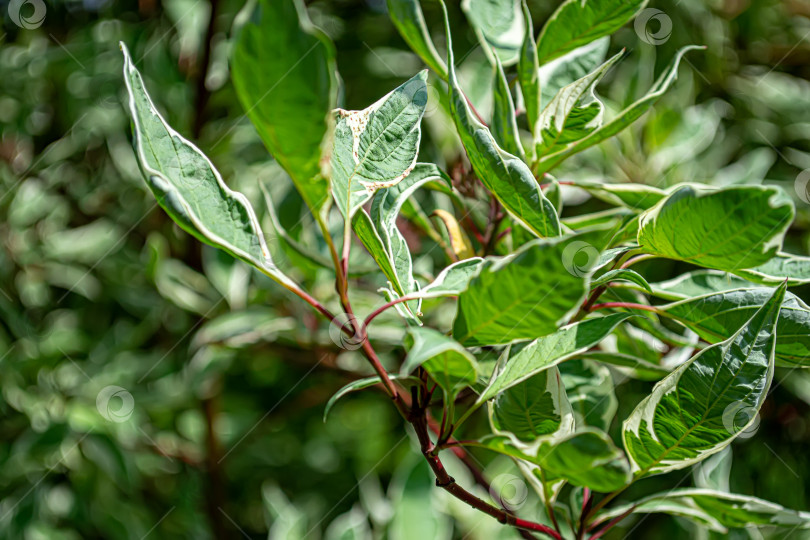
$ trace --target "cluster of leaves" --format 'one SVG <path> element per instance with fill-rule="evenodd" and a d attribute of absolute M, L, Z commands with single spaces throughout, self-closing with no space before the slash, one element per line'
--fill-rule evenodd
<path fill-rule="evenodd" d="M 551 173 L 565 160 L 619 133 L 648 111 L 675 80 L 680 60 L 692 47 L 682 48 L 645 94 L 609 119 L 594 88 L 623 54 L 605 60 L 607 38 L 644 8 L 645 1 L 592 0 L 563 2 L 535 39 L 530 9 L 515 1 L 465 3 L 463 7 L 493 65 L 493 111 L 488 124 L 466 96 L 456 72 L 450 25 L 445 12 L 446 58 L 436 51 L 418 1 L 388 0 L 389 14 L 405 40 L 432 70 L 471 167 L 455 179 L 432 163 L 418 163 L 422 118 L 429 103 L 428 71 L 420 72 L 362 111 L 337 110 L 338 81 L 332 43 L 310 21 L 301 3 L 261 1 L 240 32 L 232 58 L 232 76 L 237 94 L 270 153 L 289 175 L 320 229 L 326 256 L 293 239 L 276 218 L 271 219 L 278 247 L 267 241 L 248 197 L 229 189 L 208 157 L 168 125 L 152 102 L 125 47 L 125 75 L 140 167 L 159 204 L 184 231 L 246 262 L 307 302 L 361 348 L 377 376 L 352 383 L 333 398 L 379 383 L 414 430 L 439 486 L 472 506 L 518 528 L 555 537 L 599 537 L 632 513 L 663 512 L 690 518 L 715 531 L 750 525 L 810 527 L 810 516 L 761 500 L 709 489 L 680 489 L 612 508 L 607 505 L 633 483 L 648 476 L 686 468 L 722 451 L 751 426 L 770 388 L 776 366 L 810 366 L 810 308 L 786 288 L 810 283 L 810 259 L 780 251 L 795 214 L 793 202 L 778 188 L 758 186 L 713 187 L 690 183 L 663 189 L 637 184 L 578 182 L 574 185 L 611 205 L 610 210 L 562 219 L 562 185 Z M 514 459 L 547 508 L 543 522 L 527 521 L 468 492 L 446 472 L 439 453 L 465 447 L 483 447 Z M 353 308 L 353 239 L 358 239 L 389 283 L 380 292 L 387 302 L 360 321 Z M 372 322 L 389 307 L 397 311 L 407 332 L 407 355 L 394 376 L 374 352 Z M 334 268 L 336 296 L 316 299 L 276 262 L 272 251 L 281 246 L 311 263 Z M 397 224 L 403 216 L 445 250 L 450 263 L 432 278 L 420 283 L 407 241 Z M 607 432 L 617 406 L 608 366 L 632 378 L 658 382 L 622 423 L 620 449 Z M 667 282 L 651 283 L 630 266 L 655 257 L 700 267 Z M 421 187 L 448 199 L 456 213 L 437 213 L 445 227 L 438 231 L 413 196 Z M 455 317 L 448 332 L 422 312 L 429 299 L 457 297 Z M 672 347 L 668 362 L 632 354 L 648 334 Z M 491 433 L 462 439 L 458 435 L 466 420 L 486 407 Z M 559 495 L 568 485 L 579 504 L 561 505 Z M 482 203 L 489 208 L 484 220 L 476 219 Z"/>

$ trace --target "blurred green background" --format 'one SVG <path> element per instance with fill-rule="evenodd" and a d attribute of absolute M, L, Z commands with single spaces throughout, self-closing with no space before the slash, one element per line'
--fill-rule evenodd
<path fill-rule="evenodd" d="M 206 151 L 233 189 L 244 191 L 264 215 L 258 181 L 270 185 L 283 222 L 300 241 L 317 242 L 298 195 L 269 156 L 237 101 L 227 72 L 234 28 L 244 4 L 234 0 L 45 0 L 44 20 L 18 26 L 11 14 L 16 4 L 2 2 L 0 49 L 0 519 L 0 539 L 283 538 L 517 538 L 513 532 L 436 490 L 397 414 L 381 393 L 370 390 L 341 401 L 324 424 L 323 405 L 340 386 L 368 372 L 358 355 L 335 348 L 322 321 L 274 283 L 183 233 L 156 205 L 134 160 L 118 42 L 127 43 L 152 95 L 170 123 Z M 796 199 L 798 214 L 785 249 L 807 255 L 808 242 L 810 150 L 810 2 L 803 0 L 654 0 L 649 7 L 661 10 L 672 23 L 672 33 L 657 45 L 645 44 L 631 24 L 612 37 L 611 51 L 626 47 L 629 53 L 599 88 L 610 109 L 617 110 L 644 92 L 680 46 L 705 43 L 707 51 L 689 54 L 675 86 L 644 119 L 618 137 L 567 162 L 557 175 L 560 180 L 595 178 L 668 186 L 682 181 L 777 183 Z M 730 488 L 804 511 L 809 508 L 810 375 L 778 371 L 756 436 L 734 443 Z M 384 0 L 308 1 L 309 16 L 336 42 L 344 108 L 363 108 L 423 67 L 388 20 Z M 463 85 L 482 114 L 487 115 L 491 69 L 458 5 L 450 11 Z M 421 156 L 449 170 L 463 158 L 455 133 L 438 99 L 426 117 Z M 693 538 L 705 536 L 680 518 L 649 516 L 615 529 L 608 538 Z M 278 254 L 318 298 L 334 299 L 332 275 L 288 253 Z M 387 315 L 375 335 L 391 366 L 401 359 L 401 322 Z M 626 500 L 692 481 L 676 473 L 642 481 L 625 494 Z M 619 380 L 619 420 L 649 391 L 649 383 Z M 381 276 L 371 275 L 354 305 L 364 312 L 380 304 Z M 511 465 L 485 453 L 474 453 L 489 477 L 510 480 Z M 566 190 L 567 216 L 599 207 L 575 190 Z M 409 235 L 423 267 L 442 254 L 430 241 Z M 437 3 L 426 0 L 423 8 L 440 50 L 444 42 Z M 679 270 L 674 263 L 656 262 L 638 266 L 651 279 L 666 279 Z M 536 31 L 558 3 L 531 1 Z M 518 512 L 535 519 L 541 511 L 530 494 Z M 469 484 L 465 471 L 449 458 L 453 475 Z M 32 2 L 22 6 L 23 18 L 37 14 Z M 733 537 L 758 538 L 756 531 L 733 531 Z M 433 99 L 441 94 L 441 83 L 431 76 Z M 435 317 L 452 317 L 452 305 Z"/>

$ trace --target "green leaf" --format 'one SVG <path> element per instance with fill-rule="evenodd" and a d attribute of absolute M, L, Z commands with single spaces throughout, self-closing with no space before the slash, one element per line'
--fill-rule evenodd
<path fill-rule="evenodd" d="M 404 39 L 415 53 L 443 80 L 447 81 L 447 67 L 444 61 L 435 49 L 426 24 L 419 0 L 387 0 L 387 5 L 390 18 Z"/>
<path fill-rule="evenodd" d="M 445 23 L 448 41 L 448 52 L 450 108 L 456 127 L 473 169 L 481 181 L 513 217 L 537 235 L 542 237 L 559 236 L 560 226 L 556 211 L 550 201 L 545 198 L 539 185 L 526 164 L 517 157 L 501 149 L 486 126 L 476 119 L 470 110 L 465 97 L 456 79 L 449 26 L 445 9 Z"/>
<path fill-rule="evenodd" d="M 484 259 L 476 257 L 457 262 L 447 267 L 429 284 L 412 296 L 420 298 L 433 298 L 457 295 L 466 290 L 473 277 L 480 269 L 484 263 Z"/>
<path fill-rule="evenodd" d="M 533 134 L 541 108 L 541 88 L 539 76 L 539 65 L 531 15 L 526 0 L 522 0 L 522 7 L 524 23 L 524 38 L 521 48 L 517 66 L 517 75 L 523 97 L 529 129 Z"/>
<path fill-rule="evenodd" d="M 425 110 L 427 99 L 426 77 L 427 70 L 421 72 L 364 110 L 358 111 L 346 111 L 339 108 L 331 159 L 333 195 L 337 205 L 343 215 L 350 220 L 360 206 L 367 202 L 378 189 L 394 186 L 408 176 L 415 166 L 420 140 L 420 123 Z"/>
<path fill-rule="evenodd" d="M 787 280 L 789 286 L 796 286 L 810 283 L 810 258 L 786 253 L 778 253 L 772 258 L 763 264 L 747 269 L 735 270 L 736 274 L 750 281 L 761 284 L 775 286 Z"/>
<path fill-rule="evenodd" d="M 477 258 L 471 258 L 453 264 L 447 267 L 428 285 L 417 291 L 407 295 L 410 300 L 421 300 L 429 298 L 438 298 L 458 295 L 467 288 L 469 282 L 482 265 L 485 259 Z M 412 313 L 398 310 L 401 315 L 414 324 L 421 325 L 420 321 Z M 399 296 L 390 289 L 384 287 L 381 291 L 386 297 L 387 301 L 395 300 Z M 393 307 L 397 308 L 401 304 L 397 304 Z"/>
<path fill-rule="evenodd" d="M 709 343 L 717 343 L 728 338 L 757 311 L 757 309 L 771 296 L 771 290 L 766 288 L 755 288 L 751 289 L 738 289 L 691 298 L 659 307 L 668 315 L 692 330 Z M 785 297 L 776 326 L 776 338 L 775 357 L 778 365 L 793 367 L 810 367 L 810 307 L 793 294 L 788 292 Z"/>
<path fill-rule="evenodd" d="M 620 489 L 627 485 L 632 478 L 627 460 L 621 450 L 616 447 L 607 434 L 595 428 L 586 428 L 577 432 L 548 440 L 542 439 L 536 450 L 522 446 L 517 446 L 507 437 L 488 437 L 471 445 L 484 448 L 537 465 L 543 470 L 547 482 L 563 479 L 577 486 L 586 486 L 598 492 L 608 492 Z"/>
<path fill-rule="evenodd" d="M 399 374 L 405 376 L 414 371 L 417 367 L 422 366 L 445 393 L 450 401 L 462 389 L 475 383 L 478 375 L 478 366 L 474 356 L 456 341 L 435 330 L 424 327 L 413 327 L 407 332 L 412 342 Z"/>
<path fill-rule="evenodd" d="M 124 59 L 124 76 L 130 99 L 129 106 L 133 122 L 134 142 L 137 157 L 146 181 L 160 205 L 179 226 L 203 242 L 222 249 L 234 256 L 249 263 L 288 288 L 297 288 L 294 282 L 280 271 L 272 260 L 253 208 L 243 194 L 230 190 L 211 162 L 199 149 L 169 126 L 158 112 L 146 91 L 140 74 L 134 66 L 126 46 L 121 43 Z"/>
<path fill-rule="evenodd" d="M 690 186 L 684 186 L 641 215 L 638 243 L 645 252 L 664 257 L 681 260 L 704 267 L 729 271 L 748 268 L 767 262 L 781 247 L 784 234 L 792 222 L 794 211 L 792 203 L 776 188 L 757 186 L 732 187 L 713 191 L 699 191 Z"/>
<path fill-rule="evenodd" d="M 498 394 L 490 405 L 490 422 L 495 433 L 511 435 L 523 442 L 530 443 L 541 437 L 546 437 L 559 432 L 568 433 L 574 431 L 574 419 L 558 369 L 551 367 Z"/>
<path fill-rule="evenodd" d="M 517 63 L 524 37 L 525 25 L 523 19 L 523 13 L 518 0 L 462 0 L 461 7 L 474 29 L 485 52 L 493 64 L 498 60 L 507 66 Z"/>
<path fill-rule="evenodd" d="M 606 55 L 609 47 L 610 39 L 606 36 L 569 52 L 558 58 L 541 66 L 539 70 L 539 79 L 541 91 L 541 103 L 544 108 L 562 88 L 590 73 L 605 61 Z"/>
<path fill-rule="evenodd" d="M 326 422 L 329 413 L 338 400 L 350 393 L 365 389 L 381 383 L 379 375 L 365 378 L 356 380 L 349 383 L 341 388 L 334 394 L 329 399 L 325 407 L 323 415 L 323 421 Z M 422 382 L 414 377 L 404 376 L 391 373 L 388 378 L 402 382 L 407 381 L 416 384 Z"/>
<path fill-rule="evenodd" d="M 600 430 L 593 428 L 585 428 L 563 438 L 541 444 L 537 452 L 537 463 L 544 471 L 548 482 L 560 477 L 574 485 L 587 487 L 599 492 L 608 492 L 620 489 L 629 484 L 632 477 L 627 459 L 622 451 L 616 447 L 608 435 Z"/>
<path fill-rule="evenodd" d="M 607 431 L 616 413 L 618 403 L 614 389 L 613 379 L 608 368 L 595 362 L 579 358 L 560 363 L 559 368 L 566 393 L 578 426 L 588 425 Z"/>
<path fill-rule="evenodd" d="M 593 182 L 576 181 L 576 186 L 584 189 L 597 198 L 613 205 L 622 206 L 639 211 L 648 210 L 668 195 L 665 191 L 645 184 L 633 183 L 612 184 Z"/>
<path fill-rule="evenodd" d="M 534 135 L 537 155 L 541 156 L 555 151 L 585 137 L 601 125 L 604 107 L 595 94 L 595 87 L 606 73 L 623 55 L 623 50 L 590 73 L 560 89 L 540 114 Z"/>
<path fill-rule="evenodd" d="M 398 283 L 399 279 L 395 268 L 393 259 L 387 251 L 379 232 L 375 226 L 371 218 L 364 208 L 360 208 L 354 215 L 352 219 L 352 229 L 358 238 L 374 260 L 390 283 Z"/>
<path fill-rule="evenodd" d="M 656 296 L 670 300 L 681 300 L 734 289 L 755 287 L 753 283 L 729 273 L 713 270 L 695 270 L 681 275 L 668 281 L 651 284 L 652 293 Z"/>
<path fill-rule="evenodd" d="M 646 0 L 566 0 L 549 18 L 539 36 L 537 45 L 539 62 L 542 65 L 569 52 L 604 36 L 610 35 L 632 19 L 646 5 Z"/>
<path fill-rule="evenodd" d="M 320 157 L 330 121 L 331 110 L 336 106 L 338 88 L 334 46 L 325 34 L 311 24 L 302 1 L 297 0 L 260 0 L 251 20 L 240 30 L 236 43 L 231 64 L 231 72 L 237 96 L 268 150 L 290 176 L 305 202 L 319 220 L 322 207 L 329 201 L 328 182 L 321 174 Z"/>
<path fill-rule="evenodd" d="M 626 353 L 602 351 L 589 351 L 581 355 L 581 359 L 592 360 L 611 365 L 632 377 L 640 380 L 653 381 L 659 380 L 668 374 L 669 370 L 645 360 Z"/>
<path fill-rule="evenodd" d="M 603 141 L 615 135 L 631 124 L 649 110 L 671 85 L 677 77 L 677 72 L 680 61 L 685 53 L 695 49 L 704 48 L 697 46 L 688 46 L 679 50 L 672 62 L 657 80 L 647 94 L 623 110 L 614 118 L 601 126 L 586 137 L 577 141 L 566 148 L 545 157 L 534 167 L 535 173 L 539 175 L 552 169 L 569 157 Z M 568 0 L 574 2 L 579 2 L 579 0 Z"/>
<path fill-rule="evenodd" d="M 494 104 L 492 118 L 492 133 L 497 143 L 507 152 L 520 158 L 525 161 L 525 157 L 518 130 L 515 109 L 510 89 L 500 61 L 496 59 L 494 74 L 493 95 Z"/>
<path fill-rule="evenodd" d="M 386 274 L 395 293 L 400 296 L 406 296 L 417 291 L 419 287 L 413 276 L 413 266 L 410 250 L 405 239 L 395 223 L 405 201 L 420 187 L 430 181 L 445 177 L 435 165 L 418 163 L 406 178 L 394 186 L 380 189 L 374 196 L 369 213 L 371 224 L 376 232 L 366 247 Z M 361 229 L 359 236 L 364 243 L 370 238 L 367 230 L 368 224 L 358 211 L 359 220 L 354 221 Z M 416 303 L 408 308 L 413 312 L 418 312 L 420 306 Z M 388 272 L 393 273 L 389 278 Z"/>
<path fill-rule="evenodd" d="M 754 497 L 707 489 L 684 488 L 656 494 L 632 503 L 615 507 L 596 515 L 595 522 L 605 522 L 630 510 L 638 514 L 664 513 L 688 518 L 721 533 L 726 533 L 728 528 L 742 528 L 750 526 L 765 526 L 788 527 L 792 529 L 810 529 L 810 513 L 797 511 L 785 508 L 780 505 Z"/>
<path fill-rule="evenodd" d="M 619 324 L 634 315 L 627 313 L 618 313 L 574 323 L 562 328 L 552 334 L 537 339 L 523 347 L 513 346 L 508 360 L 505 365 L 479 397 L 476 403 L 481 403 L 543 370 L 560 363 L 595 346 L 603 339 Z"/>
<path fill-rule="evenodd" d="M 596 257 L 599 251 L 580 239 L 581 236 L 553 239 L 538 239 L 525 245 L 515 254 L 502 258 L 487 258 L 480 271 L 472 280 L 468 288 L 460 295 L 457 313 L 453 328 L 453 336 L 466 346 L 506 344 L 550 334 L 579 308 L 588 289 L 586 278 L 578 271 L 573 259 L 581 243 L 584 249 L 590 248 Z"/>
<path fill-rule="evenodd" d="M 595 279 L 591 282 L 591 289 L 600 286 L 608 284 L 612 282 L 622 280 L 634 283 L 648 292 L 652 293 L 651 287 L 647 282 L 645 278 L 633 270 L 632 269 L 619 269 L 611 270 Z"/>
<path fill-rule="evenodd" d="M 776 322 L 785 292 L 784 284 L 775 291 L 763 306 L 729 339 L 704 349 L 657 384 L 650 395 L 644 398 L 623 424 L 623 438 L 625 447 L 632 460 L 634 473 L 637 477 L 680 469 L 695 463 L 723 449 L 755 420 L 756 414 L 765 398 L 773 376 Z M 744 415 L 746 423 L 742 427 L 738 425 Z"/>

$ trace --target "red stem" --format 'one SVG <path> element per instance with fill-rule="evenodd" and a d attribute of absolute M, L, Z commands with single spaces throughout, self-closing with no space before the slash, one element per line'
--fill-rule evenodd
<path fill-rule="evenodd" d="M 606 524 L 607 525 L 589 537 L 589 540 L 596 540 L 602 536 L 606 533 L 617 524 L 624 519 L 629 515 L 635 510 L 635 506 L 633 506 L 622 514 L 614 518 Z"/>

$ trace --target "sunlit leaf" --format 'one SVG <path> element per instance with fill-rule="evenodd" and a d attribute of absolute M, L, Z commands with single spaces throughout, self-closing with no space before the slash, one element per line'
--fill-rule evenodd
<path fill-rule="evenodd" d="M 810 513 L 788 509 L 780 505 L 751 496 L 728 493 L 717 490 L 686 488 L 656 494 L 626 505 L 621 505 L 598 514 L 595 519 L 601 523 L 630 511 L 640 514 L 663 513 L 687 518 L 718 532 L 727 533 L 729 528 L 742 528 L 750 526 L 770 526 L 790 528 L 792 531 L 810 528 Z"/>
<path fill-rule="evenodd" d="M 494 50 L 495 58 L 507 66 L 517 62 L 523 40 L 525 26 L 524 26 L 523 15 L 519 0 L 462 0 L 461 7 L 470 21 L 487 55 L 491 57 Z"/>
<path fill-rule="evenodd" d="M 541 65 L 604 36 L 610 35 L 632 19 L 646 4 L 646 0 L 566 0 L 552 15 L 547 21 L 538 39 L 537 45 L 539 61 Z"/>
<path fill-rule="evenodd" d="M 604 106 L 595 94 L 595 87 L 608 70 L 622 57 L 622 51 L 591 72 L 560 89 L 540 114 L 534 135 L 537 155 L 541 156 L 553 152 L 587 136 L 601 125 Z"/>
<path fill-rule="evenodd" d="M 493 429 L 496 433 L 511 435 L 523 442 L 530 443 L 541 437 L 546 437 L 561 431 L 566 434 L 574 430 L 574 419 L 558 369 L 551 367 L 513 386 L 497 395 L 490 405 L 490 416 Z"/>
<path fill-rule="evenodd" d="M 414 327 L 409 329 L 409 336 L 412 342 L 400 371 L 401 376 L 405 376 L 411 373 L 418 367 L 422 366 L 451 400 L 461 389 L 473 384 L 477 379 L 479 369 L 474 356 L 456 341 L 435 330 L 424 327 Z"/>
<path fill-rule="evenodd" d="M 426 77 L 428 71 L 422 71 L 370 106 L 360 111 L 338 110 L 331 161 L 332 171 L 332 191 L 337 206 L 347 220 L 381 188 L 394 186 L 408 176 L 415 166 L 420 140 L 420 124 L 427 101 Z"/>
<path fill-rule="evenodd" d="M 568 246 L 578 247 L 573 242 L 584 242 L 575 237 L 551 239 L 539 239 L 525 245 L 517 253 L 501 259 L 490 258 L 485 261 L 479 273 L 474 277 L 466 291 L 460 295 L 457 314 L 453 328 L 453 336 L 466 346 L 481 345 L 506 344 L 539 337 L 554 332 L 580 305 L 588 288 L 586 278 L 572 266 L 574 254 Z"/>
<path fill-rule="evenodd" d="M 531 15 L 526 0 L 522 0 L 522 7 L 524 22 L 524 39 L 520 51 L 517 67 L 517 73 L 530 131 L 533 132 L 541 109 L 541 88 L 539 76 L 539 65 Z"/>
<path fill-rule="evenodd" d="M 506 364 L 480 396 L 477 402 L 483 402 L 539 372 L 585 351 L 596 345 L 603 339 L 619 324 L 634 315 L 626 313 L 618 313 L 602 317 L 590 319 L 569 325 L 549 335 L 537 339 L 522 347 L 514 345 Z"/>
<path fill-rule="evenodd" d="M 463 145 L 474 170 L 481 181 L 514 218 L 540 237 L 559 236 L 560 226 L 556 211 L 551 203 L 545 198 L 539 185 L 526 164 L 517 157 L 500 148 L 487 127 L 475 118 L 458 83 L 453 66 L 453 55 L 449 27 L 445 14 L 445 23 L 448 40 L 448 54 L 450 101 L 450 109 Z"/>
<path fill-rule="evenodd" d="M 785 292 L 784 284 L 775 291 L 762 307 L 730 338 L 704 349 L 656 385 L 651 394 L 642 400 L 623 424 L 623 439 L 636 476 L 661 473 L 684 468 L 720 451 L 756 420 L 756 414 L 765 398 L 773 376 L 776 322 Z"/>
<path fill-rule="evenodd" d="M 178 225 L 201 241 L 222 249 L 254 266 L 286 287 L 297 287 L 294 283 L 278 269 L 272 260 L 253 208 L 245 196 L 228 188 L 211 162 L 200 150 L 169 126 L 156 109 L 145 89 L 141 76 L 133 64 L 126 47 L 121 43 L 124 59 L 124 76 L 130 99 L 129 104 L 133 122 L 135 150 L 144 176 L 160 205 Z"/>
<path fill-rule="evenodd" d="M 562 88 L 590 73 L 605 61 L 610 42 L 610 38 L 606 36 L 581 47 L 575 49 L 556 59 L 542 65 L 539 69 L 539 79 L 541 91 L 541 103 L 544 108 L 558 92 Z"/>
<path fill-rule="evenodd" d="M 661 298 L 672 300 L 679 300 L 701 296 L 709 294 L 743 288 L 751 288 L 756 286 L 755 284 L 729 273 L 715 270 L 698 270 L 688 272 L 670 280 L 649 285 L 653 294 Z"/>
<path fill-rule="evenodd" d="M 666 314 L 682 323 L 710 343 L 716 343 L 730 337 L 771 296 L 771 290 L 766 288 L 755 288 L 751 289 L 737 289 L 690 298 L 660 307 Z M 789 366 L 810 366 L 810 308 L 796 296 L 788 292 L 785 297 L 776 326 L 776 336 L 775 357 L 778 365 Z"/>
<path fill-rule="evenodd" d="M 796 286 L 810 283 L 810 258 L 786 253 L 777 253 L 774 257 L 762 264 L 751 268 L 735 270 L 735 273 L 741 277 L 753 282 L 771 286 L 780 284 L 787 279 L 789 286 Z"/>
<path fill-rule="evenodd" d="M 779 189 L 757 186 L 735 187 L 713 191 L 684 186 L 641 215 L 638 243 L 645 252 L 710 268 L 729 271 L 748 268 L 767 262 L 781 247 L 783 237 L 794 216 L 794 207 Z"/>
<path fill-rule="evenodd" d="M 619 133 L 649 110 L 671 85 L 677 77 L 677 72 L 680 61 L 684 54 L 692 50 L 703 48 L 698 46 L 690 46 L 680 49 L 671 63 L 660 76 L 645 95 L 622 111 L 614 118 L 608 121 L 585 138 L 581 139 L 564 149 L 544 157 L 534 168 L 536 174 L 548 172 L 569 157 L 603 141 Z M 569 0 L 570 3 L 579 3 L 579 0 Z"/>

